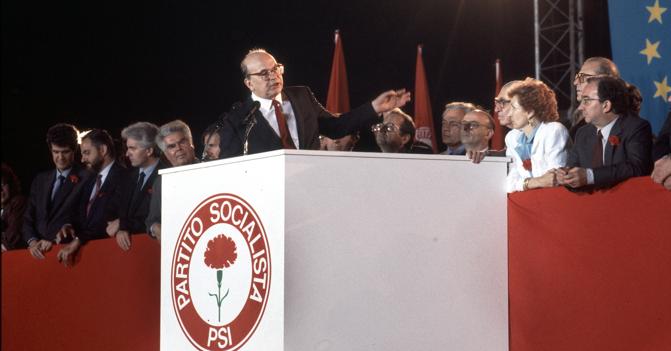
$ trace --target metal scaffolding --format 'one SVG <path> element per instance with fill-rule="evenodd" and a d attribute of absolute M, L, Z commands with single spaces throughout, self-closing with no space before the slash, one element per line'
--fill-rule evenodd
<path fill-rule="evenodd" d="M 583 11 L 582 0 L 534 0 L 535 65 L 535 76 L 550 86 L 556 93 L 560 110 L 568 110 L 569 116 L 576 107 L 576 95 L 575 88 L 572 83 L 574 77 L 584 59 L 583 30 Z"/>

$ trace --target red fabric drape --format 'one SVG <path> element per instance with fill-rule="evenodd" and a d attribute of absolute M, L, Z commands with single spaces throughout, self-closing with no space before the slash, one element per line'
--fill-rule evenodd
<path fill-rule="evenodd" d="M 416 127 L 416 140 L 420 141 L 432 146 L 434 153 L 437 152 L 437 147 L 435 135 L 432 111 L 431 107 L 429 90 L 423 62 L 422 51 L 422 45 L 417 46 L 416 75 L 414 97 L 414 116 Z"/>
<path fill-rule="evenodd" d="M 326 105 L 326 109 L 335 113 L 342 113 L 350 110 L 350 105 L 348 89 L 348 83 L 343 48 L 342 41 L 340 35 L 339 30 L 335 30 L 335 45 L 331 73 L 330 78 Z"/>

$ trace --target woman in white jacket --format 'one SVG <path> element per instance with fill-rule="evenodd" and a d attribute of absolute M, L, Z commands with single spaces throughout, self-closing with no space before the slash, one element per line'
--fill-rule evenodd
<path fill-rule="evenodd" d="M 561 123 L 557 122 L 559 118 L 555 94 L 549 87 L 539 80 L 528 78 L 523 81 L 514 85 L 508 93 L 511 99 L 510 114 L 513 128 L 519 131 L 516 137 L 506 138 L 507 154 L 513 161 L 510 166 L 507 181 L 507 191 L 511 192 L 542 188 L 552 187 L 557 185 L 555 173 L 556 169 L 565 166 L 567 159 L 567 143 L 569 139 L 568 131 Z"/>

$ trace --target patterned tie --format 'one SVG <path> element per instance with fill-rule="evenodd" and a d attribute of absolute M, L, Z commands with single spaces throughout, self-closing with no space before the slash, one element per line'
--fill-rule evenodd
<path fill-rule="evenodd" d="M 58 182 L 56 182 L 52 190 L 51 199 L 51 201 L 53 201 L 58 191 L 62 186 L 64 182 L 65 178 L 62 174 L 58 176 Z"/>
<path fill-rule="evenodd" d="M 296 149 L 296 148 L 292 139 L 290 133 L 288 129 L 286 118 L 282 110 L 281 104 L 276 100 L 272 100 L 272 104 L 274 108 L 277 122 L 280 133 L 280 138 L 284 149 Z"/>
<path fill-rule="evenodd" d="M 597 140 L 594 146 L 593 152 L 592 167 L 593 168 L 595 168 L 603 166 L 603 136 L 600 130 L 599 130 L 597 134 Z"/>
<path fill-rule="evenodd" d="M 97 177 L 95 186 L 94 191 L 87 204 L 86 211 L 87 218 L 89 216 L 90 210 L 100 190 L 102 183 L 102 175 L 99 174 Z"/>

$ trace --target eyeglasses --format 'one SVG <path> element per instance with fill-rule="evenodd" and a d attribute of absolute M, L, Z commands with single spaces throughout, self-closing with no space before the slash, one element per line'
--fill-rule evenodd
<path fill-rule="evenodd" d="M 263 80 L 268 81 L 269 81 L 272 73 L 272 75 L 276 74 L 281 75 L 284 73 L 284 65 L 279 63 L 272 68 L 270 69 L 265 69 L 261 71 L 260 72 L 247 74 L 248 78 L 250 76 L 258 76 L 262 78 Z"/>
<path fill-rule="evenodd" d="M 500 98 L 495 98 L 494 101 L 496 107 L 503 108 L 508 104 L 512 101 L 511 100 Z"/>
<path fill-rule="evenodd" d="M 604 101 L 598 98 L 583 97 L 580 102 L 580 106 L 581 105 L 587 104 L 585 103 L 591 101 L 597 101 L 602 102 Z"/>
<path fill-rule="evenodd" d="M 396 132 L 400 131 L 400 129 L 396 124 L 389 122 L 387 123 L 380 123 L 376 124 L 371 127 L 371 131 L 374 133 L 381 132 L 385 133 Z"/>
<path fill-rule="evenodd" d="M 489 126 L 486 126 L 481 124 L 477 122 L 461 122 L 461 126 L 462 126 L 464 131 L 467 132 L 472 131 L 470 130 L 476 129 L 480 127 L 485 127 L 489 128 Z"/>
<path fill-rule="evenodd" d="M 574 82 L 576 80 L 581 84 L 585 83 L 588 78 L 590 77 L 594 77 L 596 75 L 584 73 L 582 72 L 580 72 L 576 74 L 574 78 Z"/>
<path fill-rule="evenodd" d="M 447 126 L 449 128 L 461 128 L 461 123 L 459 122 L 454 121 L 446 122 L 448 121 L 443 121 L 443 126 Z"/>

